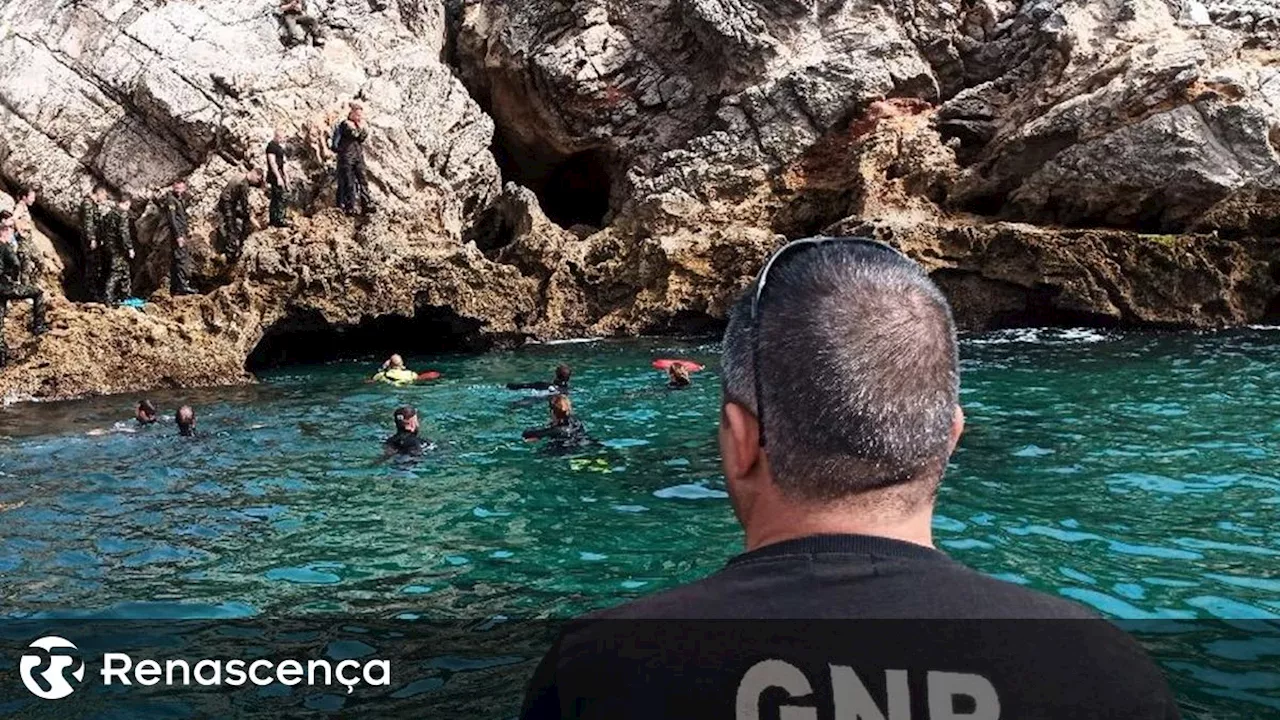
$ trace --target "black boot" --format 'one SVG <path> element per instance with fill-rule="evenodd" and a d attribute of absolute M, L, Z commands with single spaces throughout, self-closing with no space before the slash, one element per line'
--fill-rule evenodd
<path fill-rule="evenodd" d="M 36 303 L 33 307 L 30 327 L 30 331 L 32 335 L 37 337 L 49 332 L 50 328 L 46 315 L 46 309 L 43 301 L 43 297 L 36 299 Z"/>

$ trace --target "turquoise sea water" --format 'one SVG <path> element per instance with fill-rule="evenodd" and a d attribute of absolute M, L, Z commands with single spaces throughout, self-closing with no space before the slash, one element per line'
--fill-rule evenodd
<path fill-rule="evenodd" d="M 722 489 L 714 434 L 718 411 L 715 343 L 656 340 L 539 346 L 513 352 L 411 359 L 410 368 L 442 370 L 442 380 L 408 389 L 363 383 L 377 362 L 288 368 L 263 374 L 261 385 L 231 390 L 154 392 L 150 396 L 169 416 L 181 401 L 196 405 L 204 439 L 179 441 L 170 423 L 131 433 L 132 396 L 0 409 L 0 605 L 3 615 L 82 613 L 119 617 L 232 616 L 343 612 L 444 617 L 561 617 L 635 598 L 712 572 L 739 549 L 740 537 Z M 1113 618 L 1280 619 L 1280 332 L 1266 330 L 1174 335 L 1024 330 L 967 337 L 963 347 L 963 396 L 969 426 L 942 491 L 935 528 L 939 548 L 982 571 L 1084 603 Z M 512 406 L 528 394 L 501 389 L 506 381 L 546 379 L 560 360 L 575 366 L 574 406 L 602 446 L 579 457 L 551 457 L 520 441 L 520 430 L 545 421 L 545 403 Z M 393 408 L 405 402 L 417 405 L 437 450 L 416 461 L 377 462 Z M 708 364 L 691 390 L 668 392 L 650 360 L 676 354 Z"/>

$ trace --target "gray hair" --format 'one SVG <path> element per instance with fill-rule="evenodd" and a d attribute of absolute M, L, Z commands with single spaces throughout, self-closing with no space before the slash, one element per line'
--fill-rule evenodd
<path fill-rule="evenodd" d="M 918 265 L 882 248 L 843 242 L 798 249 L 773 265 L 759 307 L 759 373 L 765 404 L 766 451 L 777 483 L 788 496 L 811 501 L 836 501 L 869 491 L 924 480 L 935 492 L 946 464 L 959 387 L 958 351 L 954 321 L 946 299 Z M 741 404 L 757 415 L 752 312 L 754 284 L 731 311 L 722 360 L 724 400 Z"/>

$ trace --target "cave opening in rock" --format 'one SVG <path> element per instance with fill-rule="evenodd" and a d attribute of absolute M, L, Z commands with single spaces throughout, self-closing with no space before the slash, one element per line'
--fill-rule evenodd
<path fill-rule="evenodd" d="M 654 321 L 641 330 L 641 335 L 685 336 L 696 337 L 719 336 L 723 334 L 727 321 L 723 319 L 714 317 L 705 312 L 686 309 L 677 311 L 670 316 Z"/>
<path fill-rule="evenodd" d="M 423 305 L 410 317 L 391 315 L 365 318 L 356 325 L 333 325 L 315 310 L 295 310 L 270 327 L 246 360 L 246 369 L 252 372 L 285 366 L 363 359 L 379 362 L 394 353 L 410 356 L 454 352 L 481 352 L 492 348 L 495 340 L 480 333 L 482 322 L 461 317 L 449 308 Z"/>
<path fill-rule="evenodd" d="M 1072 327 L 1113 328 L 1120 324 L 1117 318 L 1099 313 L 1061 307 L 1056 301 L 1062 289 L 1048 285 L 1028 287 L 1005 281 L 984 277 L 979 272 L 955 269 L 939 269 L 929 274 L 951 303 L 957 325 L 965 330 L 984 331 L 1031 327 L 1046 327 L 1067 328 Z"/>
<path fill-rule="evenodd" d="M 535 193 L 544 212 L 550 220 L 567 229 L 576 225 L 603 228 L 609 215 L 613 180 L 611 152 L 603 148 L 592 148 L 566 156 L 531 149 L 514 142 L 503 142 L 499 136 L 495 136 L 495 143 L 492 149 L 504 179 L 527 187 Z"/>

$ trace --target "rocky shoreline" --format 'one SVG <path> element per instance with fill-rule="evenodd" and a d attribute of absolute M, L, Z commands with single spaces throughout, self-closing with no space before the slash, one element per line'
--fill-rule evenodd
<path fill-rule="evenodd" d="M 0 49 L 10 61 L 0 73 L 0 182 L 36 183 L 53 332 L 36 340 L 24 335 L 25 306 L 13 308 L 5 328 L 15 359 L 0 375 L 5 399 L 55 399 L 147 389 L 243 383 L 257 367 L 352 350 L 482 348 L 536 339 L 713 329 L 769 251 L 787 239 L 822 232 L 867 233 L 896 244 L 928 266 L 968 329 L 1034 324 L 1172 328 L 1240 325 L 1280 318 L 1280 0 L 1232 3 L 1191 0 L 876 0 L 663 0 L 626 4 L 595 0 L 402 0 L 379 12 L 362 0 L 331 0 L 322 7 L 330 38 L 324 47 L 284 46 L 273 2 L 96 0 L 58 9 L 50 0 L 13 0 L 0 15 Z M 79 303 L 75 209 L 94 180 L 138 198 L 139 291 L 153 294 L 142 310 Z M 262 148 L 277 125 L 289 133 L 296 228 L 257 231 L 236 266 L 227 266 L 213 242 L 213 205 L 222 186 L 247 163 L 262 163 Z M 364 99 L 373 131 L 368 150 L 370 183 L 384 211 L 356 221 L 333 210 L 331 172 L 313 148 L 332 115 L 356 95 Z M 198 297 L 167 296 L 168 240 L 147 197 L 180 176 L 192 186 Z"/>

